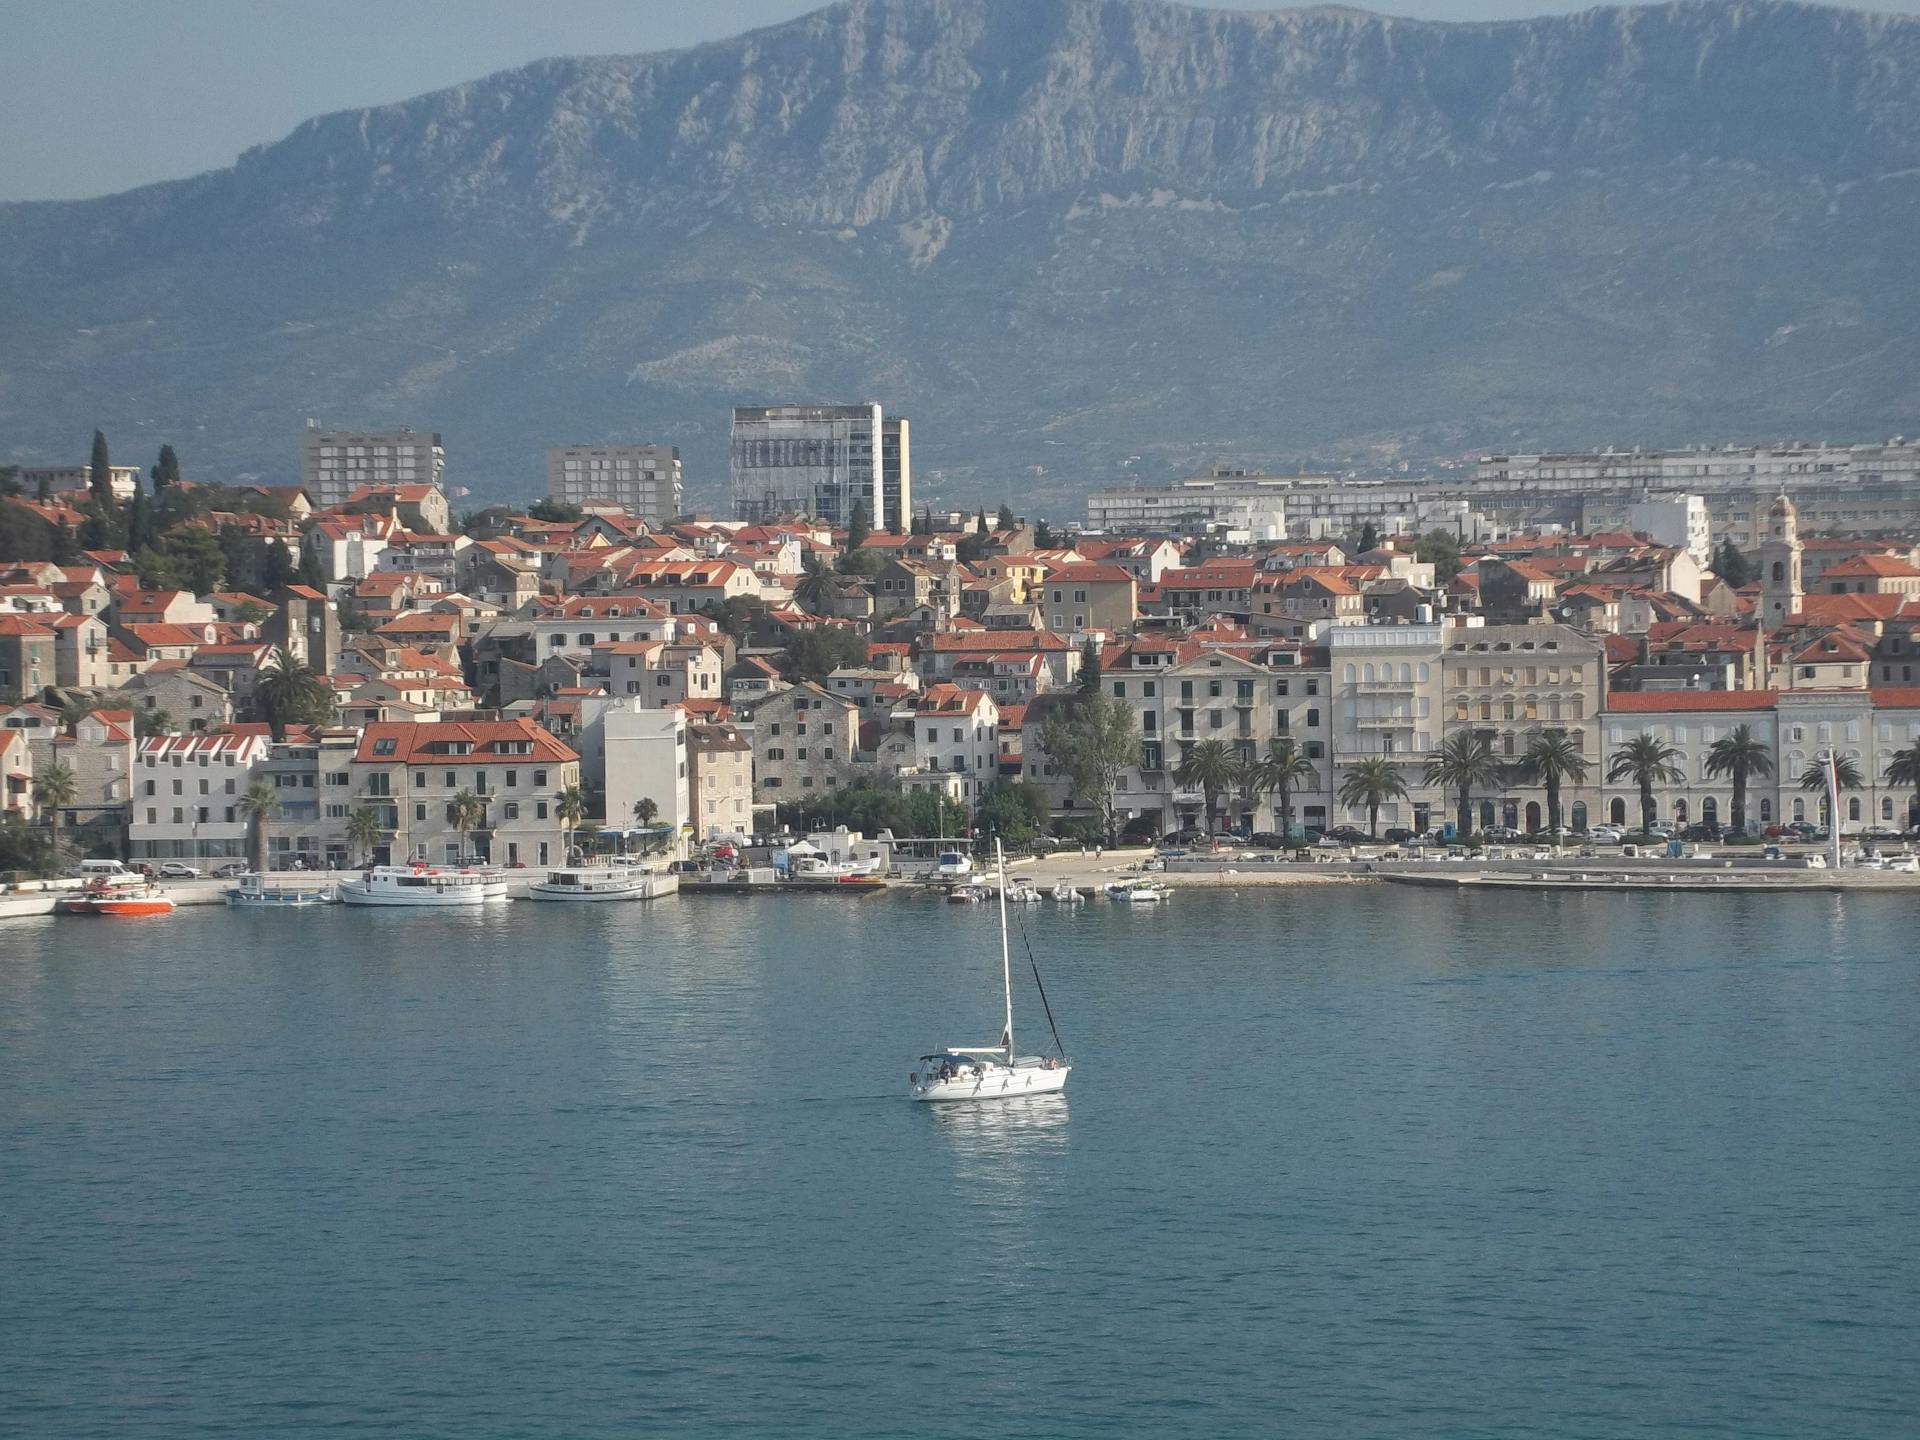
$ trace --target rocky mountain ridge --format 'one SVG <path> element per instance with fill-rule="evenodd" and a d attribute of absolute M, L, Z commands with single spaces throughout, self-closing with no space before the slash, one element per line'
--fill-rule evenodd
<path fill-rule="evenodd" d="M 1920 306 L 1912 217 L 1920 211 L 1920 21 L 1783 3 L 1674 4 L 1496 24 L 1438 25 L 1335 9 L 1230 14 L 1141 0 L 850 0 L 787 24 L 668 55 L 547 61 L 391 106 L 320 117 L 221 172 L 87 202 L 0 206 L 0 302 L 17 323 L 0 360 L 0 451 L 62 456 L 100 422 L 123 450 L 166 438 L 215 473 L 289 473 L 303 416 L 442 429 L 454 479 L 486 496 L 534 488 L 547 443 L 653 437 L 681 442 L 703 500 L 717 498 L 730 403 L 874 396 L 915 418 L 918 467 L 942 471 L 953 500 L 1029 492 L 1065 507 L 1086 485 L 1175 472 L 1216 457 L 1257 464 L 1328 455 L 1384 464 L 1504 445 L 1868 435 L 1914 426 Z"/>

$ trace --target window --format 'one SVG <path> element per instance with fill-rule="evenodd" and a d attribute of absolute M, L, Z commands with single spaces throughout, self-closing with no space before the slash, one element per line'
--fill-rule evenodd
<path fill-rule="evenodd" d="M 1318 728 L 1320 724 L 1320 711 L 1318 707 L 1310 707 L 1307 711 L 1306 725 L 1310 728 Z"/>
<path fill-rule="evenodd" d="M 545 788 L 547 784 L 547 778 L 548 772 L 544 769 L 536 769 L 533 773 L 533 784 L 535 788 Z"/>

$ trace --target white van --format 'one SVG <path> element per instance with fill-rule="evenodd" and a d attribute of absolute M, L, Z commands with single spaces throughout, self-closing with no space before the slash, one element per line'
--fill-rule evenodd
<path fill-rule="evenodd" d="M 107 876 L 123 876 L 132 873 L 119 860 L 103 859 L 86 859 L 81 862 L 78 873 L 82 878 L 89 879 Z"/>

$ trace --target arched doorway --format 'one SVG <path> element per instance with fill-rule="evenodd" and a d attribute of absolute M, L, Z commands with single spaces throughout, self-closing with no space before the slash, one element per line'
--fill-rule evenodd
<path fill-rule="evenodd" d="M 1516 800 L 1503 800 L 1501 807 L 1501 824 L 1508 829 L 1517 829 L 1519 824 L 1519 806 Z"/>
<path fill-rule="evenodd" d="M 1804 799 L 1795 798 L 1792 807 L 1792 817 L 1794 822 L 1804 822 L 1806 818 Z"/>
<path fill-rule="evenodd" d="M 1701 810 L 1703 823 L 1709 826 L 1717 826 L 1718 820 L 1717 799 L 1713 797 L 1708 797 L 1703 800 Z"/>
<path fill-rule="evenodd" d="M 1481 801 L 1479 816 L 1479 825 L 1482 831 L 1492 828 L 1495 823 L 1495 809 L 1492 800 Z"/>
<path fill-rule="evenodd" d="M 1529 801 L 1525 808 L 1525 830 L 1530 834 L 1538 832 L 1542 828 L 1541 807 L 1538 802 Z"/>
<path fill-rule="evenodd" d="M 1858 822 L 1862 817 L 1862 810 L 1860 797 L 1850 797 L 1848 804 L 1848 820 Z"/>
<path fill-rule="evenodd" d="M 1689 822 L 1689 811 L 1688 802 L 1683 798 L 1675 802 L 1673 808 L 1673 820 L 1676 826 L 1685 827 Z"/>
<path fill-rule="evenodd" d="M 1609 817 L 1611 822 L 1616 825 L 1624 825 L 1626 821 L 1626 803 L 1624 798 L 1617 797 L 1610 802 L 1609 809 Z"/>
<path fill-rule="evenodd" d="M 1576 832 L 1585 832 L 1588 827 L 1588 810 L 1584 801 L 1576 801 L 1571 808 L 1570 821 L 1572 830 Z"/>
<path fill-rule="evenodd" d="M 1759 809 L 1760 819 L 1763 824 L 1770 824 L 1773 819 L 1773 810 L 1771 798 L 1762 798 Z"/>

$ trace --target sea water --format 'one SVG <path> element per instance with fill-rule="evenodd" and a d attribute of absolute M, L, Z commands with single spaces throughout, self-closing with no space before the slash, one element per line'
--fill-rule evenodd
<path fill-rule="evenodd" d="M 1037 906 L 1015 918 L 1019 1048 L 1054 1043 L 1026 965 L 1030 943 L 1075 1070 L 1064 1099 L 939 1108 L 906 1102 L 907 1075 L 929 1049 L 994 1043 L 1001 1023 L 995 913 L 908 898 L 674 899 L 647 906 L 490 905 L 484 913 L 183 911 L 164 921 L 22 921 L 0 928 L 0 1433 L 9 1436 L 1227 1435 L 1914 1436 L 1920 1425 L 1920 908 L 1909 898 L 1857 895 L 1457 895 L 1345 886 L 1180 894 L 1165 908 Z"/>

